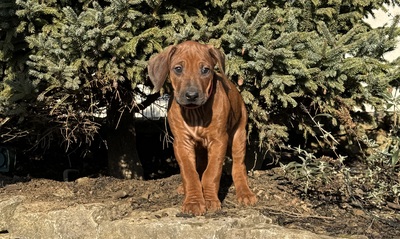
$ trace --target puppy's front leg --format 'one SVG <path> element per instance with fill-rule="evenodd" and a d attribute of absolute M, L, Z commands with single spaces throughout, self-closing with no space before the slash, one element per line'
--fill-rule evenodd
<path fill-rule="evenodd" d="M 199 175 L 196 169 L 196 158 L 193 145 L 188 145 L 188 140 L 181 140 L 178 136 L 174 140 L 174 148 L 175 156 L 177 160 L 180 167 L 180 173 L 182 178 L 185 196 L 185 198 L 182 207 L 182 212 L 193 214 L 197 216 L 202 215 L 206 212 L 206 206 L 203 194 L 202 187 L 200 180 Z"/>
<path fill-rule="evenodd" d="M 206 169 L 203 174 L 201 182 L 203 186 L 203 192 L 207 210 L 210 211 L 216 211 L 221 209 L 221 203 L 218 197 L 219 188 L 220 184 L 221 177 L 223 164 L 225 158 L 227 146 L 228 135 L 221 135 L 210 142 L 208 146 L 208 164 Z"/>

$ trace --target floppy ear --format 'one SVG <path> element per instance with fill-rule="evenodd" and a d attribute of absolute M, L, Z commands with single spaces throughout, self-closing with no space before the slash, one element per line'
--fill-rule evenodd
<path fill-rule="evenodd" d="M 210 46 L 209 51 L 209 52 L 212 57 L 216 62 L 217 63 L 222 74 L 225 74 L 225 56 L 220 50 L 215 48 L 212 46 Z"/>
<path fill-rule="evenodd" d="M 153 57 L 149 60 L 148 67 L 148 74 L 151 81 L 154 87 L 153 89 L 153 93 L 160 91 L 160 90 L 168 76 L 170 65 L 170 60 L 173 53 L 175 52 L 176 48 L 175 46 L 169 46 L 160 53 L 154 57 Z"/>
<path fill-rule="evenodd" d="M 223 84 L 225 88 L 225 89 L 230 90 L 231 88 L 230 83 L 226 75 L 225 74 L 225 56 L 223 52 L 218 49 L 217 49 L 212 46 L 210 46 L 209 51 L 210 54 L 214 60 L 215 60 L 219 67 L 221 74 L 219 75 L 223 76 L 219 78 Z"/>

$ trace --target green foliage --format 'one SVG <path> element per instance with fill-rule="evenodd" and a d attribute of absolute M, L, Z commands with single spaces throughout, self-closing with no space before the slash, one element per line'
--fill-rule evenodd
<path fill-rule="evenodd" d="M 27 113 L 26 107 L 29 107 L 28 103 L 22 100 L 31 97 L 33 89 L 31 83 L 28 79 L 27 70 L 25 63 L 27 58 L 27 54 L 25 50 L 26 44 L 24 39 L 25 35 L 18 27 L 20 22 L 19 18 L 15 15 L 16 7 L 15 1 L 11 0 L 4 0 L 0 5 L 0 92 L 0 127 L 3 137 L 3 142 L 10 139 L 26 136 L 28 134 L 21 128 L 15 127 L 15 123 L 23 121 Z"/>
<path fill-rule="evenodd" d="M 382 109 L 382 101 L 380 95 L 394 79 L 388 76 L 393 67 L 382 59 L 383 53 L 393 48 L 394 41 L 396 24 L 388 28 L 371 29 L 361 21 L 365 14 L 375 7 L 374 3 L 367 3 L 362 9 L 340 1 L 332 3 L 312 2 L 292 2 L 286 3 L 257 1 L 236 2 L 232 6 L 232 23 L 227 26 L 227 34 L 222 35 L 222 45 L 230 60 L 227 68 L 230 75 L 239 82 L 243 82 L 242 93 L 249 108 L 251 132 L 257 135 L 260 148 L 269 150 L 277 145 L 283 146 L 283 141 L 298 138 L 296 131 L 307 140 L 302 145 L 309 148 L 311 142 L 308 137 L 316 135 L 313 124 L 300 106 L 304 107 L 312 114 L 328 114 L 333 116 L 322 121 L 337 132 L 340 127 L 350 129 L 349 136 L 359 138 L 359 132 L 353 128 L 352 117 L 354 107 L 363 108 L 366 103 L 372 105 L 378 109 Z M 271 123 L 281 126 L 269 130 Z M 388 37 L 377 37 L 384 35 Z"/>
<path fill-rule="evenodd" d="M 137 106 L 133 99 L 138 90 L 135 85 L 145 82 L 147 75 L 147 61 L 152 55 L 161 51 L 164 47 L 190 39 L 211 44 L 222 49 L 227 57 L 226 73 L 237 85 L 241 92 L 249 112 L 249 137 L 259 150 L 278 161 L 278 151 L 293 150 L 286 145 L 295 145 L 304 150 L 297 153 L 301 156 L 305 152 L 320 155 L 330 154 L 338 162 L 345 155 L 361 151 L 368 146 L 363 140 L 365 132 L 361 124 L 374 124 L 374 118 L 356 111 L 364 109 L 366 104 L 373 106 L 378 113 L 384 111 L 386 104 L 384 97 L 389 87 L 399 87 L 399 60 L 391 63 L 384 60 L 383 55 L 394 48 L 400 32 L 398 16 L 391 25 L 373 29 L 361 20 L 366 16 L 389 3 L 400 5 L 398 0 L 354 1 L 297 1 L 225 0 L 193 1 L 137 0 L 71 1 L 7 0 L 0 4 L 0 66 L 2 77 L 0 84 L 0 134 L 4 141 L 14 139 L 16 135 L 33 136 L 37 143 L 48 136 L 60 135 L 66 146 L 88 142 L 96 135 L 104 121 L 96 116 L 105 108 L 109 110 L 118 102 L 117 107 L 133 111 Z M 321 169 L 317 158 L 297 157 L 302 163 L 301 170 L 308 167 Z M 293 168 L 299 168 L 298 164 L 292 163 Z"/>
<path fill-rule="evenodd" d="M 370 150 L 370 154 L 366 158 L 366 169 L 363 174 L 358 180 L 362 183 L 366 195 L 365 196 L 370 202 L 379 207 L 384 205 L 388 202 L 398 203 L 400 199 L 400 162 L 399 158 L 400 154 L 400 142 L 399 119 L 399 98 L 398 91 L 394 90 L 393 92 L 388 92 L 383 96 L 386 104 L 386 114 L 390 119 L 390 130 L 387 132 L 378 132 L 384 137 L 384 141 L 377 142 L 378 140 L 371 139 L 366 136 L 362 139 Z"/>
<path fill-rule="evenodd" d="M 318 158 L 313 154 L 299 147 L 295 149 L 288 145 L 288 149 L 301 160 L 299 161 L 301 162 L 293 161 L 286 164 L 280 163 L 280 165 L 283 170 L 293 182 L 297 183 L 301 187 L 299 190 L 308 195 L 310 189 L 315 192 L 337 180 L 341 177 L 346 179 L 340 187 L 335 189 L 343 194 L 348 195 L 352 193 L 348 191 L 350 187 L 348 183 L 349 178 L 348 176 L 350 169 L 346 167 L 344 163 L 346 157 L 340 156 L 337 160 L 327 157 Z"/>
<path fill-rule="evenodd" d="M 367 144 L 373 151 L 366 161 L 366 169 L 363 174 L 359 179 L 362 183 L 365 194 L 365 198 L 373 204 L 380 207 L 384 205 L 388 202 L 398 203 L 400 199 L 400 163 L 399 159 L 400 149 L 400 139 L 397 125 L 389 132 L 389 142 L 380 145 L 373 140 L 365 139 Z"/>

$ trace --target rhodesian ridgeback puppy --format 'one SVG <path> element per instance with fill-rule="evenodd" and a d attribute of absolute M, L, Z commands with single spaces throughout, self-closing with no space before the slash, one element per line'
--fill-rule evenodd
<path fill-rule="evenodd" d="M 171 97 L 167 114 L 168 121 L 174 138 L 173 144 L 175 156 L 180 167 L 185 197 L 182 208 L 182 212 L 197 215 L 202 215 L 207 211 L 216 211 L 221 209 L 221 203 L 218 197 L 220 182 L 224 160 L 227 152 L 230 152 L 233 160 L 232 175 L 239 203 L 246 205 L 254 205 L 257 200 L 255 195 L 248 186 L 245 162 L 247 112 L 242 98 L 235 86 L 227 77 L 224 72 L 225 66 L 225 58 L 222 52 L 212 46 L 202 44 L 192 41 L 187 41 L 175 46 L 169 46 L 161 53 L 150 59 L 148 67 L 149 77 L 154 86 L 154 92 L 158 92 L 169 76 L 173 89 L 173 93 Z M 218 71 L 214 68 L 218 66 Z"/>

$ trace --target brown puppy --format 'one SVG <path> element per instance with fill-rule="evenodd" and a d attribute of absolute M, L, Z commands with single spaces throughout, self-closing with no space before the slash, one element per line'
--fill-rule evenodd
<path fill-rule="evenodd" d="M 249 188 L 247 181 L 246 167 L 244 162 L 246 147 L 246 134 L 247 112 L 240 94 L 233 83 L 229 81 L 224 73 L 225 63 L 224 55 L 218 50 L 211 46 L 191 41 L 187 41 L 178 45 L 168 47 L 161 53 L 150 59 L 148 67 L 149 76 L 154 86 L 154 91 L 159 91 L 169 75 L 174 92 L 171 98 L 168 113 L 168 121 L 174 137 L 174 152 L 179 165 L 184 188 L 185 198 L 183 204 L 183 212 L 198 215 L 204 214 L 206 210 L 213 211 L 219 210 L 221 206 L 218 193 L 223 164 L 227 150 L 232 154 L 233 161 L 232 174 L 237 196 L 239 202 L 245 205 L 253 205 L 257 201 L 256 197 Z M 219 68 L 219 73 L 213 69 L 217 64 Z"/>

